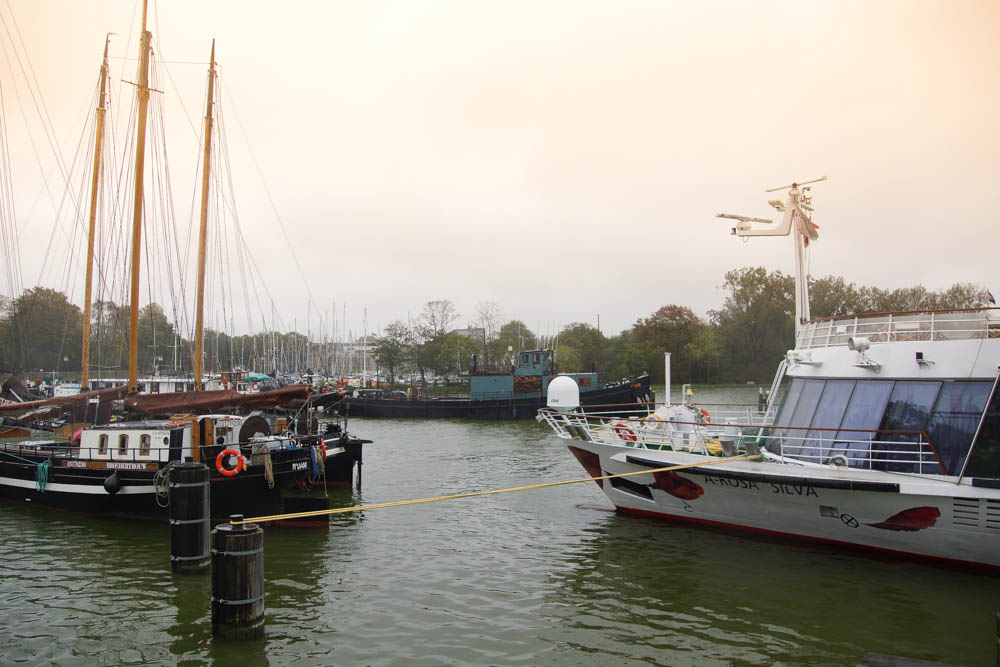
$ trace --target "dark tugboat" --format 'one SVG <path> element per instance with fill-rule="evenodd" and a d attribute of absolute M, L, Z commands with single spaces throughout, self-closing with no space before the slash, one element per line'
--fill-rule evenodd
<path fill-rule="evenodd" d="M 534 418 L 539 408 L 545 407 L 548 386 L 554 377 L 565 376 L 573 378 L 580 388 L 580 400 L 586 406 L 613 405 L 618 411 L 634 409 L 646 413 L 645 403 L 651 402 L 650 377 L 645 374 L 637 378 L 601 385 L 597 373 L 581 373 L 563 374 L 554 372 L 553 350 L 532 350 L 519 353 L 519 366 L 475 371 L 469 377 L 469 395 L 458 397 L 453 395 L 446 397 L 408 396 L 401 392 L 394 396 L 382 390 L 357 390 L 343 399 L 338 407 L 341 412 L 354 416 L 374 417 L 451 418 L 486 419 L 525 419 Z"/>

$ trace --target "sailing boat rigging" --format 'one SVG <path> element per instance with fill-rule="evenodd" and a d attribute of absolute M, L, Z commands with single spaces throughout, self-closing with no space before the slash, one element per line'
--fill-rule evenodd
<path fill-rule="evenodd" d="M 138 111 L 132 218 L 131 291 L 128 386 L 106 392 L 129 392 L 125 405 L 133 413 L 173 415 L 166 421 L 127 422 L 79 429 L 70 441 L 33 441 L 0 445 L 0 496 L 41 506 L 96 513 L 104 516 L 165 518 L 169 497 L 164 484 L 169 467 L 187 459 L 210 465 L 212 480 L 211 516 L 220 519 L 232 513 L 263 514 L 302 509 L 301 500 L 284 492 L 316 477 L 327 458 L 325 438 L 307 433 L 272 435 L 269 422 L 257 413 L 246 417 L 209 414 L 233 405 L 249 408 L 269 407 L 308 397 L 305 385 L 246 397 L 234 391 L 212 392 L 200 391 L 148 396 L 138 395 L 138 312 L 146 122 L 150 89 L 148 72 L 152 35 L 146 28 L 147 6 L 143 0 L 141 46 L 137 91 Z M 209 97 L 206 127 L 210 130 L 212 101 Z M 325 498 L 308 499 L 310 510 Z M 208 191 L 207 168 L 203 180 L 203 195 Z M 106 83 L 107 41 L 102 82 Z M 214 77 L 214 42 L 210 77 Z M 202 236 L 206 224 L 203 203 Z M 198 252 L 204 261 L 204 243 Z M 70 398 L 88 400 L 86 394 Z"/>

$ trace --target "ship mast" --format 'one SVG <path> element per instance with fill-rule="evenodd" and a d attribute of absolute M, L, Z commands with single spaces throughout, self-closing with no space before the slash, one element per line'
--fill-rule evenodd
<path fill-rule="evenodd" d="M 82 330 L 81 391 L 87 391 L 89 376 L 90 331 L 94 251 L 98 193 L 100 181 L 104 136 L 106 94 L 108 67 L 108 49 L 110 37 L 106 37 L 106 41 L 100 75 L 100 87 L 99 102 L 96 112 L 96 132 L 93 167 L 91 195 L 85 289 Z"/>
<path fill-rule="evenodd" d="M 777 228 L 753 229 L 751 223 L 773 223 L 773 220 L 723 213 L 718 213 L 717 217 L 737 220 L 739 224 L 731 230 L 733 235 L 744 238 L 754 236 L 792 236 L 795 264 L 795 339 L 797 344 L 799 331 L 802 325 L 811 318 L 809 302 L 808 277 L 805 254 L 809 241 L 818 239 L 817 226 L 813 224 L 810 215 L 813 210 L 811 204 L 810 187 L 802 187 L 809 184 L 826 180 L 826 176 L 769 189 L 765 192 L 775 192 L 788 189 L 788 197 L 786 201 L 770 200 L 769 204 L 785 215 Z"/>
<path fill-rule="evenodd" d="M 213 122 L 213 108 L 215 69 L 215 40 L 212 41 L 204 131 L 204 140 L 199 241 L 196 318 L 195 335 L 195 353 L 193 363 L 195 391 L 201 391 L 202 385 L 203 334 L 204 318 L 204 287 L 206 267 L 206 249 L 208 201 L 210 182 L 210 167 L 211 141 Z"/>
<path fill-rule="evenodd" d="M 148 83 L 148 76 L 150 49 L 152 34 L 146 30 L 147 18 L 147 2 L 144 0 L 143 5 L 139 66 L 137 88 L 138 109 L 136 154 L 134 176 L 135 181 L 133 207 L 131 270 L 131 289 L 129 343 L 129 364 L 128 393 L 136 393 L 138 384 L 138 326 L 141 235 L 143 207 L 143 183 L 146 128 L 150 93 Z"/>

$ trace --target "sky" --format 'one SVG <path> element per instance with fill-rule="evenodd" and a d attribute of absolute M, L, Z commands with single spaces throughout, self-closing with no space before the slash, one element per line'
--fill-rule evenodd
<path fill-rule="evenodd" d="M 173 195 L 181 226 L 190 226 L 208 54 L 213 38 L 227 110 L 226 132 L 240 224 L 273 306 L 287 330 L 338 326 L 356 335 L 417 316 L 427 300 L 452 300 L 463 325 L 474 320 L 478 303 L 496 302 L 504 319 L 520 319 L 538 334 L 554 334 L 571 322 L 586 322 L 613 336 L 667 303 L 689 306 L 700 317 L 722 305 L 724 272 L 748 265 L 793 272 L 791 242 L 788 238 L 734 239 L 717 211 L 777 219 L 764 189 L 826 175 L 812 190 L 820 239 L 811 248 L 810 273 L 888 288 L 922 284 L 933 290 L 968 281 L 997 290 L 995 227 L 1000 197 L 1000 2 L 969 0 L 559 2 L 231 0 L 151 0 L 149 30 L 169 77 L 162 82 Z M 138 3 L 131 0 L 0 0 L 5 138 L 25 286 L 41 282 L 83 302 L 81 283 L 47 254 L 63 181 L 54 168 L 52 144 L 70 162 L 86 124 L 106 33 L 113 32 L 110 51 L 116 100 L 129 104 L 138 42 Z M 18 70 L 29 62 L 55 141 L 47 144 Z M 15 40 L 24 44 L 24 60 L 13 59 Z"/>

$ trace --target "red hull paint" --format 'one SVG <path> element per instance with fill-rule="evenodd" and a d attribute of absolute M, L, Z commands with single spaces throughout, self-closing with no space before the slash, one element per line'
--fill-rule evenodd
<path fill-rule="evenodd" d="M 800 541 L 821 543 L 914 559 L 927 560 L 965 567 L 972 567 L 984 569 L 993 572 L 1000 572 L 1000 566 L 983 563 L 927 555 L 823 538 L 807 536 L 704 519 L 648 511 L 623 507 L 616 507 L 617 511 L 624 514 L 643 516 L 711 527 L 752 533 Z"/>

